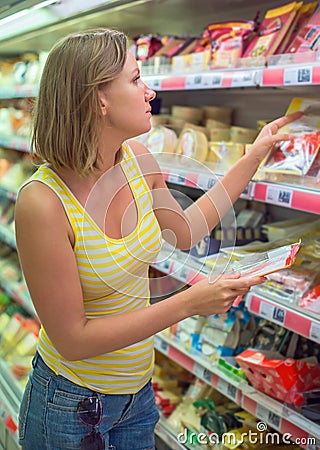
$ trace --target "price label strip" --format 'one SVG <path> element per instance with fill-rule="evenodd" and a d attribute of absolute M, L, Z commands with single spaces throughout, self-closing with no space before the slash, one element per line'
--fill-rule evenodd
<path fill-rule="evenodd" d="M 305 67 L 303 68 L 288 68 L 284 70 L 284 85 L 311 84 L 312 82 L 312 67 Z"/>
<path fill-rule="evenodd" d="M 233 385 L 222 378 L 219 378 L 217 388 L 217 390 L 231 399 L 237 403 L 238 401 L 238 388 Z"/>
<path fill-rule="evenodd" d="M 320 323 L 311 322 L 310 333 L 310 339 L 319 343 L 320 343 Z"/>
<path fill-rule="evenodd" d="M 232 79 L 232 87 L 240 87 L 255 86 L 256 84 L 256 72 L 254 71 L 237 71 L 233 74 Z"/>
<path fill-rule="evenodd" d="M 194 74 L 190 75 L 187 75 L 186 80 L 186 89 L 199 89 L 203 88 L 203 85 L 202 74 Z"/>
<path fill-rule="evenodd" d="M 193 369 L 193 373 L 199 378 L 200 378 L 209 384 L 211 384 L 212 375 L 211 371 L 204 367 L 200 364 L 196 362 L 194 365 Z"/>
<path fill-rule="evenodd" d="M 268 303 L 262 301 L 260 305 L 260 314 L 261 316 L 271 320 L 278 323 L 278 324 L 283 325 L 285 320 L 286 311 L 278 307 L 276 307 Z"/>
<path fill-rule="evenodd" d="M 267 188 L 266 195 L 266 201 L 273 204 L 282 206 L 291 207 L 292 201 L 293 192 L 291 189 L 283 188 L 277 188 L 269 185 Z"/>
<path fill-rule="evenodd" d="M 281 431 L 282 418 L 277 414 L 271 411 L 265 407 L 257 403 L 256 416 L 264 421 L 269 425 L 279 431 Z"/>

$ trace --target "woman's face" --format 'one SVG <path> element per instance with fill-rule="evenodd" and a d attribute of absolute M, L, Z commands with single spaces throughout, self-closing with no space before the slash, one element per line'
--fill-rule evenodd
<path fill-rule="evenodd" d="M 110 132 L 118 133 L 120 138 L 124 140 L 130 138 L 137 136 L 150 130 L 151 126 L 150 122 L 151 114 L 151 109 L 150 102 L 155 96 L 155 92 L 147 87 L 140 78 L 140 72 L 135 57 L 129 51 L 123 69 L 118 77 L 108 85 L 104 92 L 100 93 L 105 100 L 106 104 L 105 115 Z"/>

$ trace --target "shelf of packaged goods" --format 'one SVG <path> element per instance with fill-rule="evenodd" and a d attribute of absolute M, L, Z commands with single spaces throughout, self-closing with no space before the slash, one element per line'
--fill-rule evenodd
<path fill-rule="evenodd" d="M 22 387 L 19 384 L 14 378 L 8 367 L 8 363 L 0 358 L 0 388 L 1 393 L 0 404 L 1 417 L 6 426 L 11 432 L 18 447 L 18 439 L 17 435 L 18 425 L 18 417 L 20 404 L 22 399 L 23 391 Z"/>
<path fill-rule="evenodd" d="M 12 149 L 25 152 L 29 152 L 30 147 L 30 143 L 28 139 L 18 136 L 0 136 L 0 146 L 5 148 Z"/>
<path fill-rule="evenodd" d="M 267 297 L 267 290 L 264 295 L 253 292 L 245 296 L 246 305 L 249 311 L 261 317 L 263 317 L 276 323 L 317 343 L 320 343 L 320 316 L 315 313 L 296 308 L 292 305 L 283 303 L 277 300 L 273 300 Z M 209 276 L 211 269 L 199 260 L 177 249 L 173 251 L 166 243 L 163 243 L 163 247 L 152 266 L 161 272 L 189 285 L 192 285 Z"/>
<path fill-rule="evenodd" d="M 305 448 L 309 448 L 320 439 L 320 425 L 310 421 L 296 412 L 289 409 L 279 402 L 257 391 L 253 388 L 244 380 L 235 376 L 233 378 L 229 377 L 215 365 L 209 365 L 206 361 L 202 361 L 198 356 L 190 353 L 178 344 L 174 339 L 169 337 L 163 333 L 160 333 L 155 336 L 155 348 L 186 369 L 212 386 L 227 397 L 232 400 L 257 417 L 263 420 L 266 424 L 284 434 L 290 434 L 294 440 L 300 440 L 301 447 Z"/>
<path fill-rule="evenodd" d="M 25 84 L 27 85 L 17 85 L 5 87 L 0 87 L 0 99 L 22 98 L 35 97 L 38 95 L 38 86 L 36 85 L 29 85 Z"/>
<path fill-rule="evenodd" d="M 320 425 L 314 422 L 313 422 L 275 400 L 260 392 L 248 386 L 246 390 L 242 393 L 241 406 L 246 410 L 251 413 L 264 422 L 284 435 L 285 438 L 288 439 L 306 449 L 318 449 L 320 442 Z"/>
<path fill-rule="evenodd" d="M 294 305 L 280 303 L 280 301 L 272 300 L 268 298 L 264 298 L 261 294 L 252 293 L 247 294 L 245 300 L 247 308 L 250 312 L 280 325 L 313 341 L 320 344 L 320 316 L 314 313 L 295 308 Z"/>
<path fill-rule="evenodd" d="M 254 182 L 253 199 L 262 202 L 298 210 L 311 213 L 320 214 L 320 184 L 318 189 L 309 189 L 298 186 L 289 186 L 282 184 L 272 183 L 260 181 Z"/>

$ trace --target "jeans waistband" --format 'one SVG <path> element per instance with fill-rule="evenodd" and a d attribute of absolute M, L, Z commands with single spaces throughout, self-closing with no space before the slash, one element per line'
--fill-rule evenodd
<path fill-rule="evenodd" d="M 37 368 L 41 369 L 41 371 L 46 373 L 50 376 L 54 376 L 56 375 L 54 371 L 47 366 L 47 364 L 46 364 L 38 351 L 37 350 L 33 359 L 32 364 L 33 368 L 39 367 Z"/>

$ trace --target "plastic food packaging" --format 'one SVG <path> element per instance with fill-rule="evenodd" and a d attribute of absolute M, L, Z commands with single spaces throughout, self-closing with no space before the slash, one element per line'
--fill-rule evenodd
<path fill-rule="evenodd" d="M 290 104 L 286 114 L 292 113 L 296 111 L 303 111 L 304 113 L 301 117 L 280 129 L 279 133 L 289 133 L 295 136 L 294 140 L 284 141 L 274 145 L 274 149 L 269 154 L 262 165 L 262 172 L 283 173 L 303 176 L 307 174 L 316 159 L 318 153 L 320 142 L 320 99 L 294 98 Z"/>

